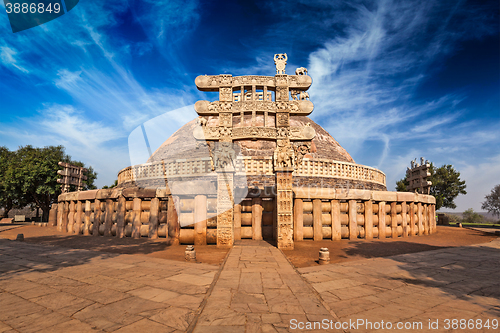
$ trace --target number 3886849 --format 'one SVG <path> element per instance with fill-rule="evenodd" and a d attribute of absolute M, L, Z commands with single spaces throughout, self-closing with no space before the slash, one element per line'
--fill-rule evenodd
<path fill-rule="evenodd" d="M 21 3 L 23 4 L 17 3 L 13 4 L 8 2 L 6 5 L 6 12 L 9 14 L 13 13 L 17 14 L 21 14 L 21 13 L 25 14 L 29 13 L 33 14 L 37 13 L 41 14 L 46 12 L 51 13 L 59 13 L 61 10 L 61 5 L 58 3 L 48 3 L 47 5 L 43 3 Z"/>

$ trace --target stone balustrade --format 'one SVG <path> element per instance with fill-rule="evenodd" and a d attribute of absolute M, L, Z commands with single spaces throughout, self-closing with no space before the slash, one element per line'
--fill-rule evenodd
<path fill-rule="evenodd" d="M 49 225 L 57 226 L 58 230 L 74 234 L 99 236 L 164 238 L 169 244 L 189 244 L 200 245 L 217 243 L 217 200 L 213 193 L 192 193 L 181 196 L 172 196 L 167 188 L 150 189 L 125 188 L 123 189 L 105 189 L 66 193 L 59 196 L 59 204 L 54 204 L 49 215 Z M 435 197 L 413 193 L 360 190 L 345 190 L 321 188 L 303 188 L 293 188 L 293 229 L 294 241 L 300 241 L 305 239 L 324 240 L 389 238 L 405 237 L 430 234 L 436 231 L 435 212 Z M 276 202 L 272 191 L 267 194 L 263 192 L 257 193 L 235 205 L 233 221 L 235 239 L 277 239 Z"/>
<path fill-rule="evenodd" d="M 179 177 L 196 177 L 206 175 L 212 172 L 210 158 L 206 157 L 192 160 L 182 159 L 141 164 L 122 169 L 118 174 L 118 184 L 120 185 L 129 182 L 152 179 L 161 179 Z M 308 177 L 335 178 L 347 180 L 361 181 L 373 183 L 380 185 L 385 186 L 386 182 L 386 177 L 384 173 L 374 168 L 353 163 L 343 162 L 324 159 L 312 159 L 304 158 L 302 162 L 294 172 L 294 176 Z M 269 157 L 264 157 L 238 156 L 235 162 L 235 169 L 236 175 L 243 175 L 252 176 L 259 175 L 274 176 L 273 158 Z"/>

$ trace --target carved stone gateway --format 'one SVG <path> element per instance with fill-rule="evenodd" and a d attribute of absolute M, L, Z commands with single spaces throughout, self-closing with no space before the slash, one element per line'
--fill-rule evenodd
<path fill-rule="evenodd" d="M 283 54 L 275 56 L 277 74 L 273 76 L 240 76 L 222 75 L 197 77 L 195 82 L 200 90 L 219 92 L 217 101 L 199 101 L 194 105 L 199 117 L 182 126 L 151 155 L 146 163 L 130 166 L 119 171 L 117 188 L 62 193 L 50 211 L 48 224 L 71 234 L 161 239 L 171 245 L 203 245 L 216 244 L 220 247 L 231 247 L 235 240 L 246 239 L 260 240 L 273 238 L 280 249 L 293 249 L 295 241 L 310 240 L 316 241 L 350 239 L 380 239 L 426 235 L 436 232 L 434 197 L 420 193 L 387 191 L 385 174 L 380 170 L 355 163 L 351 157 L 330 134 L 306 116 L 314 110 L 307 91 L 312 82 L 305 68 L 298 68 L 293 76 L 285 74 L 287 56 Z M 420 164 L 413 162 L 408 177 L 411 187 L 426 190 L 429 164 L 421 160 Z"/>
<path fill-rule="evenodd" d="M 193 134 L 196 139 L 202 141 L 216 141 L 210 154 L 213 167 L 218 174 L 217 223 L 217 246 L 232 246 L 234 239 L 233 215 L 234 197 L 233 183 L 235 154 L 232 145 L 233 141 L 247 139 L 276 141 L 273 164 L 276 178 L 276 205 L 277 219 L 276 232 L 279 248 L 293 249 L 293 217 L 292 213 L 293 199 L 292 185 L 294 167 L 310 149 L 310 142 L 317 134 L 309 124 L 301 127 L 290 127 L 290 115 L 308 116 L 313 110 L 313 104 L 308 100 L 309 95 L 306 91 L 313 81 L 307 74 L 307 69 L 302 67 L 296 70 L 296 75 L 285 75 L 287 54 L 276 54 L 274 58 L 276 69 L 276 76 L 243 76 L 233 77 L 232 75 L 202 76 L 197 77 L 195 83 L 200 91 L 219 91 L 219 100 L 214 102 L 198 101 L 194 107 L 200 118 Z M 208 126 L 207 116 L 216 116 L 218 120 L 217 126 Z M 257 126 L 256 122 L 257 114 L 264 114 L 264 125 Z M 233 114 L 239 117 L 238 126 L 233 126 Z M 251 117 L 250 126 L 245 126 L 245 117 Z M 301 141 L 295 147 L 292 141 Z M 271 123 L 270 117 L 274 118 Z"/>

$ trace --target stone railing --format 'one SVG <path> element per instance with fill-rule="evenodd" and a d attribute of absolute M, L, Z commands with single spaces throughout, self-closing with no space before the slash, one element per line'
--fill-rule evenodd
<path fill-rule="evenodd" d="M 76 234 L 99 236 L 164 238 L 169 244 L 191 244 L 200 245 L 217 243 L 217 200 L 213 192 L 202 192 L 205 187 L 201 186 L 181 196 L 172 196 L 167 188 L 149 189 L 130 188 L 120 189 L 108 189 L 66 193 L 59 196 L 59 203 L 54 205 L 50 212 L 49 225 L 57 226 L 58 230 Z M 436 231 L 435 212 L 435 197 L 405 192 L 395 192 L 360 190 L 352 190 L 348 191 L 322 188 L 294 188 L 293 214 L 294 224 L 293 228 L 294 242 L 308 239 L 317 240 L 330 239 L 334 241 L 344 238 L 351 239 L 395 238 L 430 234 Z M 234 205 L 234 239 L 272 239 L 277 237 L 276 204 L 272 191 L 253 192 L 241 202 Z"/>
<path fill-rule="evenodd" d="M 134 181 L 175 177 L 193 177 L 206 175 L 212 172 L 210 159 L 208 157 L 191 160 L 182 159 L 167 161 L 163 161 L 132 166 L 121 170 L 118 174 L 118 184 Z M 302 162 L 294 172 L 294 176 L 336 178 L 342 179 L 363 181 L 375 183 L 385 186 L 386 182 L 386 177 L 384 173 L 374 168 L 353 163 L 343 162 L 324 159 L 312 159 L 304 158 Z M 238 156 L 235 165 L 235 169 L 236 175 L 266 175 L 273 176 L 274 172 L 273 161 L 271 157 L 262 157 L 258 158 L 247 156 Z"/>
<path fill-rule="evenodd" d="M 386 177 L 384 173 L 374 168 L 353 163 L 335 161 L 324 159 L 310 159 L 304 158 L 302 164 L 297 167 L 297 169 L 293 174 L 297 176 L 318 177 L 337 178 L 374 182 L 386 186 Z"/>
<path fill-rule="evenodd" d="M 362 238 L 368 239 L 379 238 L 392 238 L 431 234 L 436 231 L 435 208 L 435 197 L 428 195 L 424 195 L 406 192 L 396 192 L 355 190 L 347 191 L 331 189 L 301 188 L 294 188 L 294 240 L 299 241 L 305 239 L 321 240 L 326 239 L 339 240 L 343 238 L 353 239 Z"/>

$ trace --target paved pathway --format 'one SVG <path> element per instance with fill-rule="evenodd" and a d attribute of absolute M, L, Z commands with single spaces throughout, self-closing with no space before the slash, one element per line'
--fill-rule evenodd
<path fill-rule="evenodd" d="M 270 332 L 301 332 L 301 327 L 318 321 L 333 326 L 329 331 L 361 332 L 374 331 L 382 322 L 422 323 L 422 328 L 414 331 L 428 332 L 429 319 L 439 327 L 432 332 L 447 331 L 445 319 L 476 320 L 489 321 L 490 329 L 476 329 L 468 331 L 493 332 L 493 319 L 500 320 L 500 239 L 490 243 L 476 246 L 454 248 L 305 268 L 295 270 L 280 251 L 264 242 L 249 241 L 237 243 L 230 252 L 221 270 L 218 266 L 180 262 L 137 255 L 122 255 L 29 244 L 22 242 L 0 240 L 0 332 Z M 355 327 L 351 324 L 361 320 L 366 324 Z M 367 324 L 371 321 L 372 329 Z"/>
<path fill-rule="evenodd" d="M 316 321 L 325 319 L 334 321 L 334 318 L 308 283 L 303 280 L 281 252 L 276 248 L 263 241 L 243 241 L 238 243 L 231 249 L 219 278 L 199 318 L 194 332 L 286 332 L 290 326 L 290 320 L 295 320 L 299 322 Z"/>

